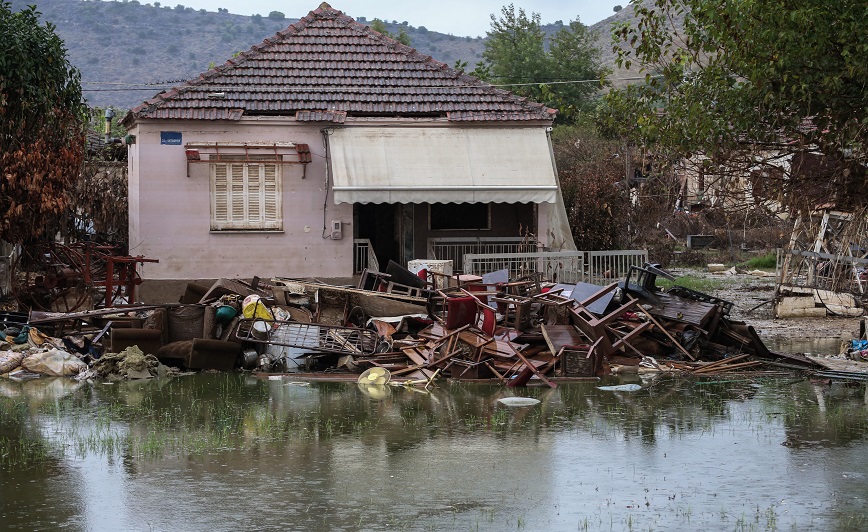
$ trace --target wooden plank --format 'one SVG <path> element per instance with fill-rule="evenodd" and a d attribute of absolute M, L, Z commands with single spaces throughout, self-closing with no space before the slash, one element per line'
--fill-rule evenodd
<path fill-rule="evenodd" d="M 630 347 L 635 352 L 641 356 L 644 356 L 636 350 L 633 346 L 629 344 L 629 340 L 645 331 L 647 329 L 653 324 L 645 322 L 635 328 L 620 338 L 614 343 L 612 345 L 613 350 L 618 350 L 622 345 L 626 345 Z"/>
<path fill-rule="evenodd" d="M 430 357 L 423 355 L 424 351 L 423 351 L 416 347 L 411 347 L 402 349 L 402 352 L 416 365 L 421 365 L 423 366 L 427 364 Z"/>
<path fill-rule="evenodd" d="M 672 321 L 681 321 L 695 325 L 703 329 L 718 308 L 715 304 L 689 300 L 662 292 L 654 294 L 661 302 L 661 308 L 655 308 L 649 311 L 655 313 L 656 315 Z"/>
<path fill-rule="evenodd" d="M 640 306 L 637 310 L 641 312 L 650 319 L 652 323 L 656 326 L 674 343 L 677 348 L 691 360 L 694 361 L 697 359 L 691 354 L 669 333 L 667 329 L 660 324 L 651 314 Z"/>
<path fill-rule="evenodd" d="M 544 339 L 547 346 L 552 354 L 558 353 L 559 351 L 554 345 L 552 341 L 547 332 L 546 328 L 544 324 L 540 324 L 540 328 Z"/>
<path fill-rule="evenodd" d="M 575 329 L 572 325 L 548 325 L 546 328 L 546 334 L 556 350 L 554 352 L 567 345 L 579 345 L 587 343 L 581 333 Z M 542 333 L 536 334 L 526 332 L 515 338 L 518 343 L 528 343 L 542 341 L 546 341 Z"/>
<path fill-rule="evenodd" d="M 751 361 L 737 364 L 720 366 L 703 371 L 704 368 L 699 370 L 695 370 L 692 374 L 698 374 L 705 375 L 714 374 L 722 372 L 729 371 L 736 369 L 741 369 L 758 366 L 764 363 L 760 361 Z"/>
<path fill-rule="evenodd" d="M 543 373 L 539 371 L 535 365 L 531 363 L 528 359 L 523 356 L 519 350 L 514 349 L 516 355 L 525 365 L 530 371 L 551 388 L 557 388 L 557 384 L 549 380 Z"/>
<path fill-rule="evenodd" d="M 695 370 L 698 370 L 712 368 L 730 363 L 737 361 L 742 360 L 750 356 L 750 354 L 744 354 L 733 357 L 725 358 L 711 363 L 700 366 Z"/>

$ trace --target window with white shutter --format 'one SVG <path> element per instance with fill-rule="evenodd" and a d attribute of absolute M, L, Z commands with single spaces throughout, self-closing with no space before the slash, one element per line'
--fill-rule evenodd
<path fill-rule="evenodd" d="M 281 187 L 281 166 L 274 156 L 257 158 L 240 156 L 236 162 L 223 155 L 220 162 L 211 162 L 211 231 L 251 230 L 255 231 L 282 230 Z"/>

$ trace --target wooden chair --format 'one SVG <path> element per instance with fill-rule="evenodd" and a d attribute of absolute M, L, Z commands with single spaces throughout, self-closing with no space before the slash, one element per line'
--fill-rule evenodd
<path fill-rule="evenodd" d="M 605 316 L 599 318 L 587 309 L 587 307 L 618 287 L 618 283 L 613 283 L 580 302 L 575 307 L 570 309 L 573 324 L 593 342 L 590 355 L 595 359 L 594 366 L 595 373 L 601 371 L 603 359 L 610 357 L 629 344 L 629 340 L 640 334 L 652 325 L 650 322 L 645 322 L 629 331 L 617 331 L 611 327 L 612 323 L 638 304 L 638 300 L 632 299 L 611 312 Z"/>

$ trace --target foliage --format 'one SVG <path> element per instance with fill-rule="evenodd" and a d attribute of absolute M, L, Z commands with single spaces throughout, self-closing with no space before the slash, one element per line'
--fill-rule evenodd
<path fill-rule="evenodd" d="M 629 211 L 628 196 L 616 184 L 624 175 L 623 164 L 614 156 L 619 150 L 617 143 L 599 138 L 590 128 L 579 126 L 562 126 L 555 129 L 552 140 L 565 205 L 571 230 L 578 249 L 598 250 L 603 249 L 617 249 L 625 245 L 628 239 L 627 220 L 623 215 Z"/>
<path fill-rule="evenodd" d="M 277 11 L 272 11 L 268 14 L 268 18 L 274 20 L 284 20 L 285 18 L 285 14 L 281 12 Z"/>
<path fill-rule="evenodd" d="M 643 144 L 656 143 L 684 154 L 703 153 L 716 159 L 749 143 L 801 149 L 810 146 L 839 159 L 845 156 L 855 164 L 864 163 L 868 126 L 868 100 L 865 83 L 868 78 L 868 44 L 863 24 L 868 14 L 868 3 L 858 0 L 655 0 L 651 3 L 631 0 L 638 18 L 638 25 L 618 24 L 613 31 L 619 66 L 639 65 L 646 73 L 646 83 L 610 93 L 599 123 L 604 131 Z M 683 18 L 682 30 L 672 22 Z"/>
<path fill-rule="evenodd" d="M 375 17 L 370 25 L 370 28 L 379 33 L 395 40 L 407 46 L 411 46 L 411 39 L 403 27 L 399 31 L 396 35 L 392 33 L 386 28 L 385 22 Z"/>
<path fill-rule="evenodd" d="M 76 240 L 95 237 L 98 241 L 120 243 L 126 246 L 128 242 L 128 192 L 126 161 L 106 161 L 104 152 L 100 151 L 88 155 L 81 177 L 75 182 L 69 193 L 70 203 L 68 214 L 60 231 Z M 111 149 L 107 149 L 109 156 L 113 155 Z M 93 190 L 99 190 L 100 194 L 94 194 Z"/>
<path fill-rule="evenodd" d="M 582 112 L 590 108 L 592 98 L 601 84 L 590 81 L 602 79 L 603 71 L 599 64 L 599 52 L 594 45 L 594 35 L 577 19 L 560 28 L 553 38 L 548 39 L 540 24 L 540 15 L 533 12 L 529 17 L 525 11 L 511 4 L 502 8 L 500 18 L 491 15 L 491 29 L 488 33 L 482 59 L 473 74 L 484 80 L 499 85 L 510 85 L 509 89 L 517 94 L 559 109 L 561 122 L 574 122 Z"/>
<path fill-rule="evenodd" d="M 64 45 L 51 24 L 39 25 L 39 13 L 32 7 L 13 13 L 8 2 L 0 0 L 0 118 L 0 215 L 0 238 L 12 242 L 20 242 L 40 235 L 45 228 L 64 213 L 68 202 L 67 191 L 79 174 L 83 158 L 86 115 L 82 100 L 79 72 L 68 63 Z"/>

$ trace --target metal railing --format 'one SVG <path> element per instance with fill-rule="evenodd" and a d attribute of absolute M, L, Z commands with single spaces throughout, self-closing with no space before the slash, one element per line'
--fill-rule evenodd
<path fill-rule="evenodd" d="M 508 253 L 474 254 L 465 254 L 463 258 L 466 274 L 481 275 L 488 272 L 505 269 L 509 271 L 509 278 L 514 279 L 536 273 L 542 273 L 543 279 L 572 284 L 584 281 L 584 251 L 571 251 L 567 252 Z"/>
<path fill-rule="evenodd" d="M 371 241 L 368 239 L 354 239 L 354 253 L 353 257 L 354 269 L 354 274 L 359 274 L 366 268 L 375 271 L 380 271 L 379 263 L 374 251 Z"/>
<path fill-rule="evenodd" d="M 463 259 L 466 273 L 478 275 L 501 269 L 508 269 L 510 278 L 515 278 L 534 273 L 541 273 L 544 280 L 570 284 L 581 282 L 604 285 L 625 277 L 632 265 L 641 266 L 647 262 L 647 250 L 612 250 L 608 251 L 575 251 L 519 253 L 464 254 Z"/>
<path fill-rule="evenodd" d="M 587 269 L 587 278 L 584 282 L 601 285 L 606 285 L 627 275 L 631 266 L 642 266 L 648 262 L 648 250 L 607 250 L 605 251 L 586 251 L 585 262 Z"/>
<path fill-rule="evenodd" d="M 432 238 L 427 240 L 427 258 L 441 260 L 452 260 L 453 272 L 458 273 L 464 272 L 468 273 L 464 265 L 464 257 L 468 254 L 495 254 L 522 253 L 544 251 L 538 242 L 522 237 L 449 237 L 447 238 Z"/>

